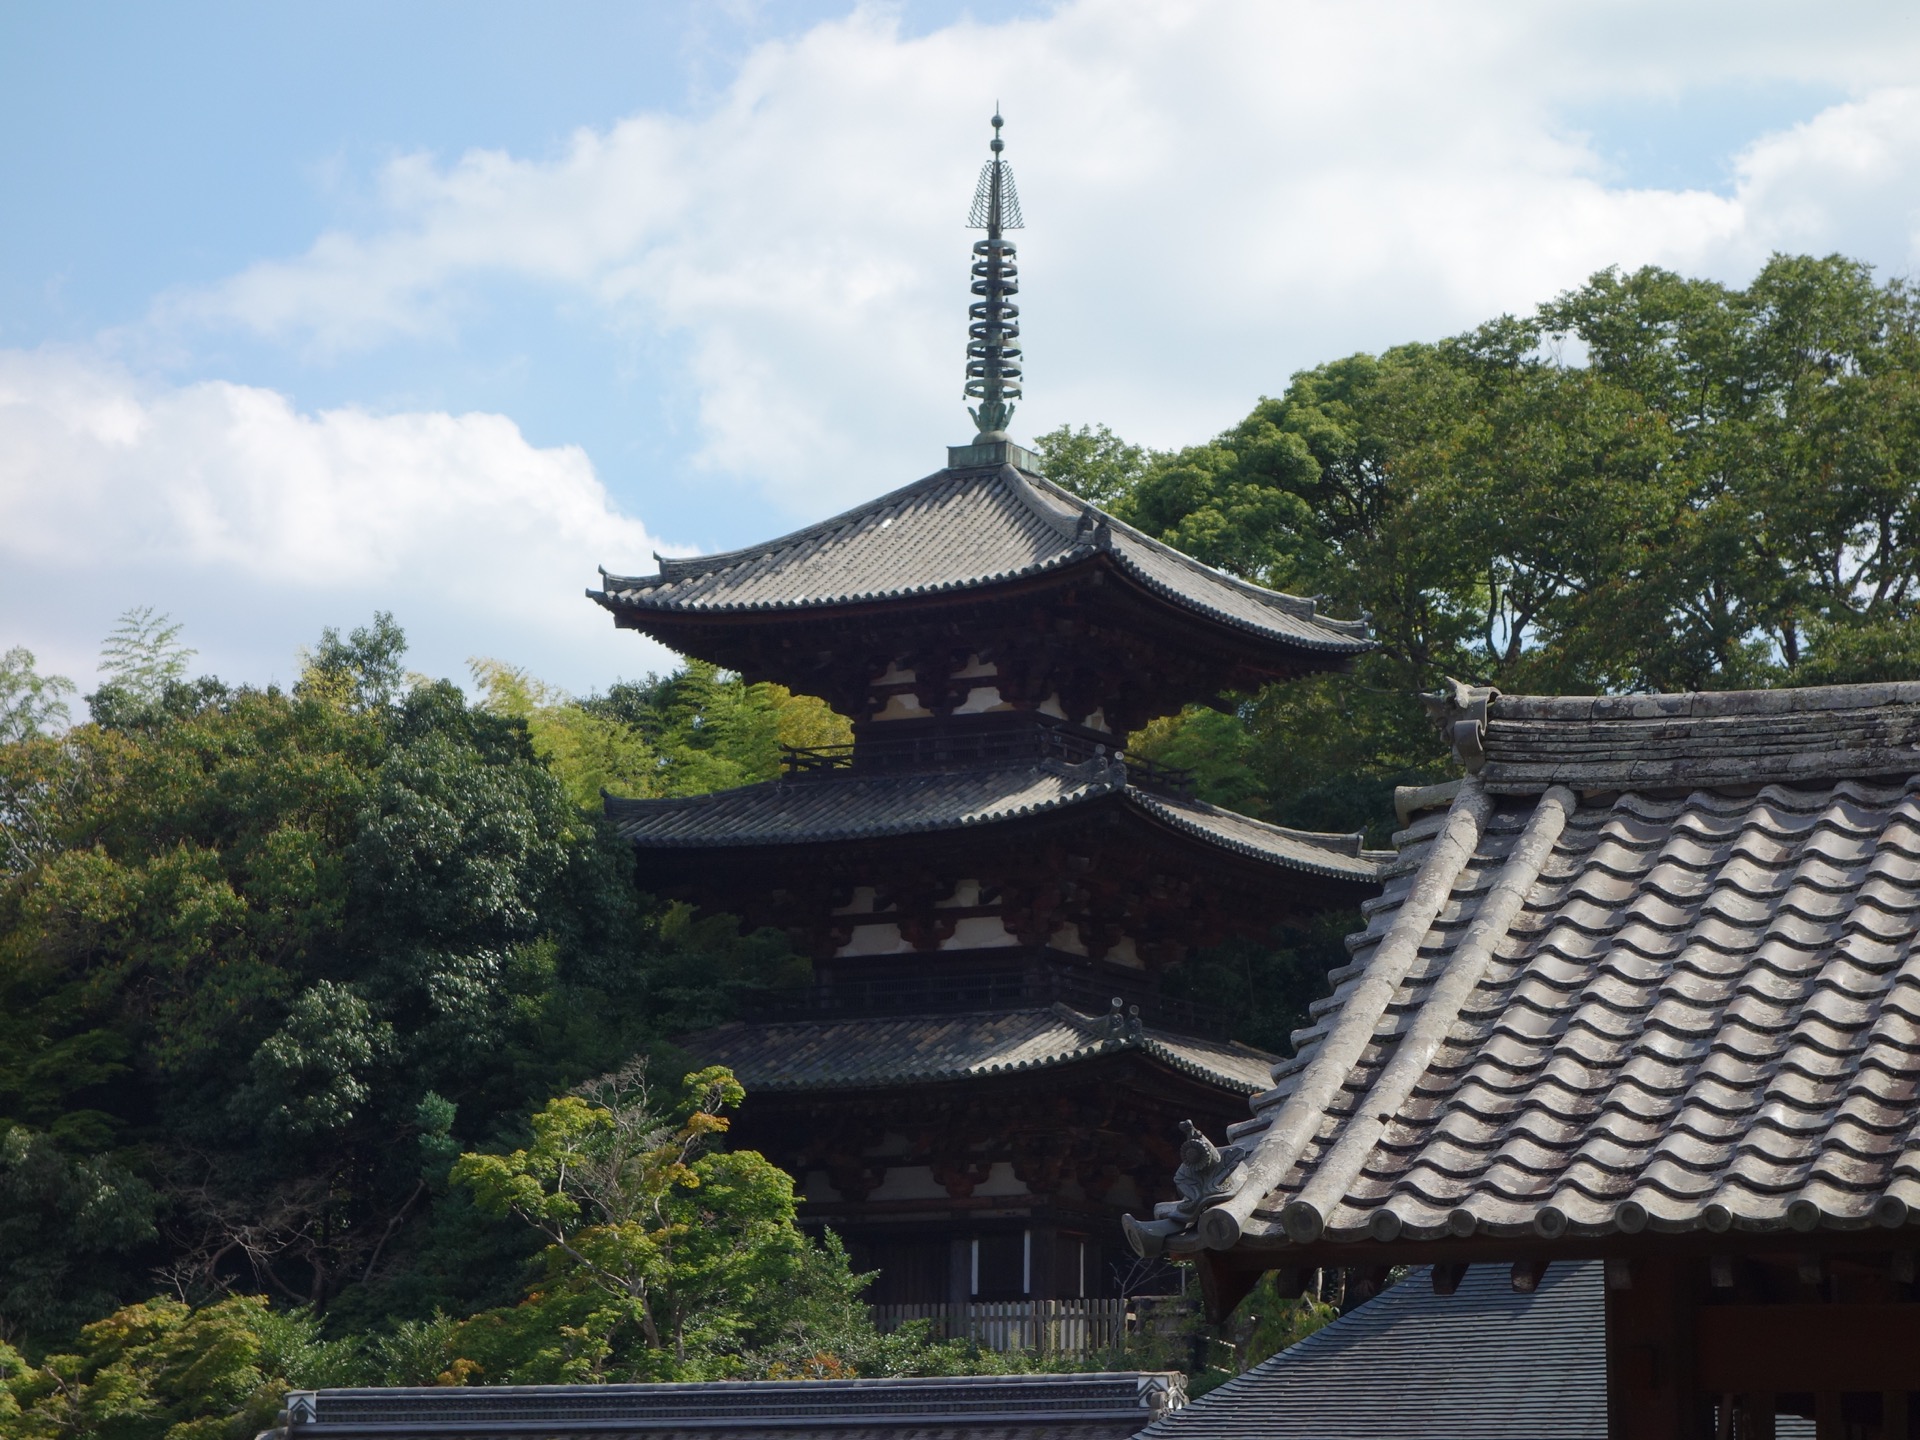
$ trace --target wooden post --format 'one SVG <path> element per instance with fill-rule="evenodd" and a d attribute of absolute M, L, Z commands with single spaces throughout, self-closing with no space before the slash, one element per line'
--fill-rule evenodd
<path fill-rule="evenodd" d="M 1704 1440 L 1709 1431 L 1710 1408 L 1698 1393 L 1694 1381 L 1693 1313 L 1705 1281 L 1704 1268 L 1698 1262 L 1644 1257 L 1633 1262 L 1630 1287 L 1606 1289 L 1606 1317 L 1609 1429 L 1610 1440 Z"/>
<path fill-rule="evenodd" d="M 1815 1392 L 1815 1430 L 1816 1440 L 1847 1440 L 1847 1428 L 1844 1417 L 1842 1392 L 1828 1389 Z"/>
<path fill-rule="evenodd" d="M 965 1339 L 968 1333 L 968 1308 L 972 1300 L 971 1239 L 957 1236 L 949 1240 L 949 1273 L 948 1296 L 949 1312 L 947 1339 Z"/>

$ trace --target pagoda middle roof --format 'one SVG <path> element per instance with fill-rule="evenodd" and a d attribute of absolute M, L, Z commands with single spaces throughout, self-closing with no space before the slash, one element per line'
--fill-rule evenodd
<path fill-rule="evenodd" d="M 1314 600 L 1269 590 L 1213 569 L 1116 520 L 1086 500 L 1007 463 L 994 467 L 945 470 L 789 535 L 735 551 L 693 558 L 659 558 L 660 574 L 640 578 L 603 574 L 604 589 L 588 595 L 615 613 L 654 612 L 686 619 L 714 619 L 758 613 L 799 612 L 903 598 L 959 594 L 1063 570 L 1103 558 L 1142 587 L 1183 610 L 1253 635 L 1338 658 L 1360 653 L 1372 646 L 1365 624 L 1318 615 Z"/>
<path fill-rule="evenodd" d="M 605 799 L 606 812 L 622 836 L 640 848 L 686 850 L 782 846 L 866 840 L 962 830 L 1103 803 L 1122 806 L 1144 818 L 1236 854 L 1283 869 L 1361 883 L 1375 882 L 1392 853 L 1363 851 L 1360 835 L 1311 832 L 1272 825 L 1198 800 L 1135 786 L 1122 759 L 1109 755 L 1075 763 L 1051 759 L 947 771 L 852 772 L 787 779 L 689 797 L 666 799 Z"/>
<path fill-rule="evenodd" d="M 1238 1042 L 1205 1038 L 1124 1023 L 1115 1016 L 1092 1016 L 1057 1002 L 1041 1007 L 954 1014 L 731 1023 L 677 1042 L 704 1062 L 728 1065 L 750 1091 L 812 1091 L 932 1083 L 1050 1069 L 1113 1055 L 1137 1054 L 1223 1089 L 1250 1095 L 1269 1087 L 1276 1056 Z"/>

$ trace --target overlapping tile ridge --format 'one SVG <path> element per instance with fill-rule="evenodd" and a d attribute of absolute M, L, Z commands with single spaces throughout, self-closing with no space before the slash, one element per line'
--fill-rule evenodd
<path fill-rule="evenodd" d="M 1116 1024 L 1112 1016 L 1089 1016 L 1058 1002 L 1046 1006 L 966 1013 L 736 1023 L 684 1038 L 680 1045 L 703 1062 L 730 1066 L 750 1092 L 866 1088 L 878 1085 L 929 1083 L 1051 1068 L 1108 1055 L 1140 1053 L 1220 1087 L 1247 1095 L 1263 1086 L 1274 1056 L 1237 1042 L 1209 1040 L 1154 1028 Z"/>
<path fill-rule="evenodd" d="M 1484 756 L 1463 755 L 1491 792 L 1520 793 L 1558 783 L 1582 789 L 1637 789 L 1811 782 L 1908 775 L 1920 760 L 1920 683 L 1903 682 L 1777 690 L 1598 697 L 1490 697 L 1478 742 Z"/>
<path fill-rule="evenodd" d="M 1532 1294 L 1515 1293 L 1503 1267 L 1471 1267 L 1452 1295 L 1435 1295 L 1425 1266 L 1324 1328 L 1141 1431 L 1140 1440 L 1436 1440 L 1470 1435 L 1479 1440 L 1597 1440 L 1607 1435 L 1603 1285 L 1600 1263 L 1550 1264 Z"/>
<path fill-rule="evenodd" d="M 1095 506 L 1050 483 L 1004 465 L 994 469 L 943 471 L 799 531 L 744 549 L 702 557 L 660 558 L 657 576 L 603 576 L 603 588 L 588 595 L 611 610 L 714 615 L 806 609 L 979 588 L 1095 560 L 1104 554 L 1146 589 L 1220 622 L 1308 649 L 1348 655 L 1370 648 L 1365 624 L 1319 616 L 1312 600 L 1264 589 L 1207 567 L 1107 516 Z"/>
<path fill-rule="evenodd" d="M 1445 816 L 1429 816 L 1405 836 L 1419 863 L 1389 879 L 1328 999 L 1232 1137 L 1249 1151 L 1242 1190 L 1200 1217 L 1198 1243 L 1231 1243 L 1248 1233 L 1297 1242 L 1698 1231 L 1803 1231 L 1908 1225 L 1920 1196 L 1920 777 L 1887 782 L 1853 779 L 1726 791 L 1488 796 L 1471 781 Z"/>

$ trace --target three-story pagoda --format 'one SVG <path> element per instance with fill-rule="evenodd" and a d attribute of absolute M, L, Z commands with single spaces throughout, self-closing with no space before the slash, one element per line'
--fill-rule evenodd
<path fill-rule="evenodd" d="M 642 887 L 787 931 L 813 960 L 815 983 L 780 1014 L 686 1038 L 702 1062 L 730 1064 L 750 1092 L 734 1133 L 800 1179 L 806 1220 L 839 1230 L 860 1266 L 882 1271 L 872 1299 L 907 1304 L 1112 1295 L 1121 1279 L 1120 1215 L 1162 1199 L 1186 1117 L 1218 1132 L 1267 1084 L 1274 1057 L 1236 1042 L 1160 992 L 1160 975 L 1200 948 L 1363 899 L 1374 890 L 1379 861 L 1356 836 L 1286 830 L 1195 800 L 1181 778 L 1127 758 L 1124 737 L 1153 718 L 1277 681 L 1343 667 L 1370 644 L 1362 624 L 1320 616 L 1313 602 L 1236 580 L 1147 537 L 1044 478 L 1036 458 L 1005 433 L 1021 378 L 1013 228 L 1021 221 L 996 117 L 971 220 L 987 237 L 975 244 L 967 388 L 978 433 L 935 473 L 831 519 L 745 550 L 661 562 L 656 576 L 608 576 L 593 597 L 622 625 L 743 675 L 821 697 L 853 722 L 851 747 L 789 754 L 780 780 L 692 798 L 607 801 L 608 812 L 638 851 Z"/>

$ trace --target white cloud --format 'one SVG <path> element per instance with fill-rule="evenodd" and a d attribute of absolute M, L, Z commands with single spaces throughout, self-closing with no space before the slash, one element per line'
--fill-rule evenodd
<path fill-rule="evenodd" d="M 350 408 L 305 415 L 274 391 L 216 381 L 174 388 L 141 383 L 122 370 L 68 351 L 0 351 L 0 608 L 15 636 L 39 647 L 43 665 L 87 677 L 98 639 L 126 607 L 150 602 L 182 619 L 207 668 L 235 679 L 294 678 L 293 637 L 317 638 L 321 626 L 362 624 L 376 608 L 393 609 L 411 636 L 416 667 L 462 679 L 469 654 L 493 654 L 577 689 L 663 665 L 664 651 L 613 624 L 582 596 L 602 561 L 612 570 L 649 571 L 656 542 L 639 521 L 617 512 L 581 450 L 535 448 L 501 415 L 371 414 Z"/>
<path fill-rule="evenodd" d="M 1903 272 L 1920 260 L 1920 86 L 1882 88 L 1855 102 L 1834 106 L 1790 130 L 1758 140 L 1738 158 L 1739 200 L 1751 242 L 1769 249 L 1822 253 L 1836 249 L 1878 260 Z"/>
<path fill-rule="evenodd" d="M 958 385 L 968 235 L 959 227 L 984 142 L 987 102 L 999 95 L 1032 230 L 1024 237 L 1030 433 L 1063 420 L 1103 419 L 1152 444 L 1192 440 L 1230 421 L 1295 368 L 1358 348 L 1449 332 L 1506 309 L 1523 309 L 1608 264 L 1660 263 L 1740 280 L 1775 245 L 1839 246 L 1899 268 L 1916 258 L 1911 184 L 1920 148 L 1917 23 L 1899 7 L 1866 7 L 1850 27 L 1804 6 L 1449 4 L 1379 0 L 1167 4 L 1165 0 L 1076 0 L 1043 17 L 904 38 L 886 9 L 870 9 L 754 52 L 712 110 L 693 120 L 644 115 L 575 135 L 560 156 L 537 161 L 477 150 L 447 164 L 410 156 L 385 173 L 386 229 L 323 235 L 304 256 L 260 264 L 213 289 L 171 298 L 168 314 L 220 320 L 333 353 L 445 328 L 504 277 L 587 298 L 610 323 L 675 336 L 698 394 L 706 465 L 761 481 L 788 511 L 813 516 L 936 466 L 941 443 L 966 439 Z M 1772 82 L 1883 88 L 1747 150 L 1734 194 L 1624 189 L 1556 113 L 1567 96 L 1667 96 L 1699 85 Z"/>

